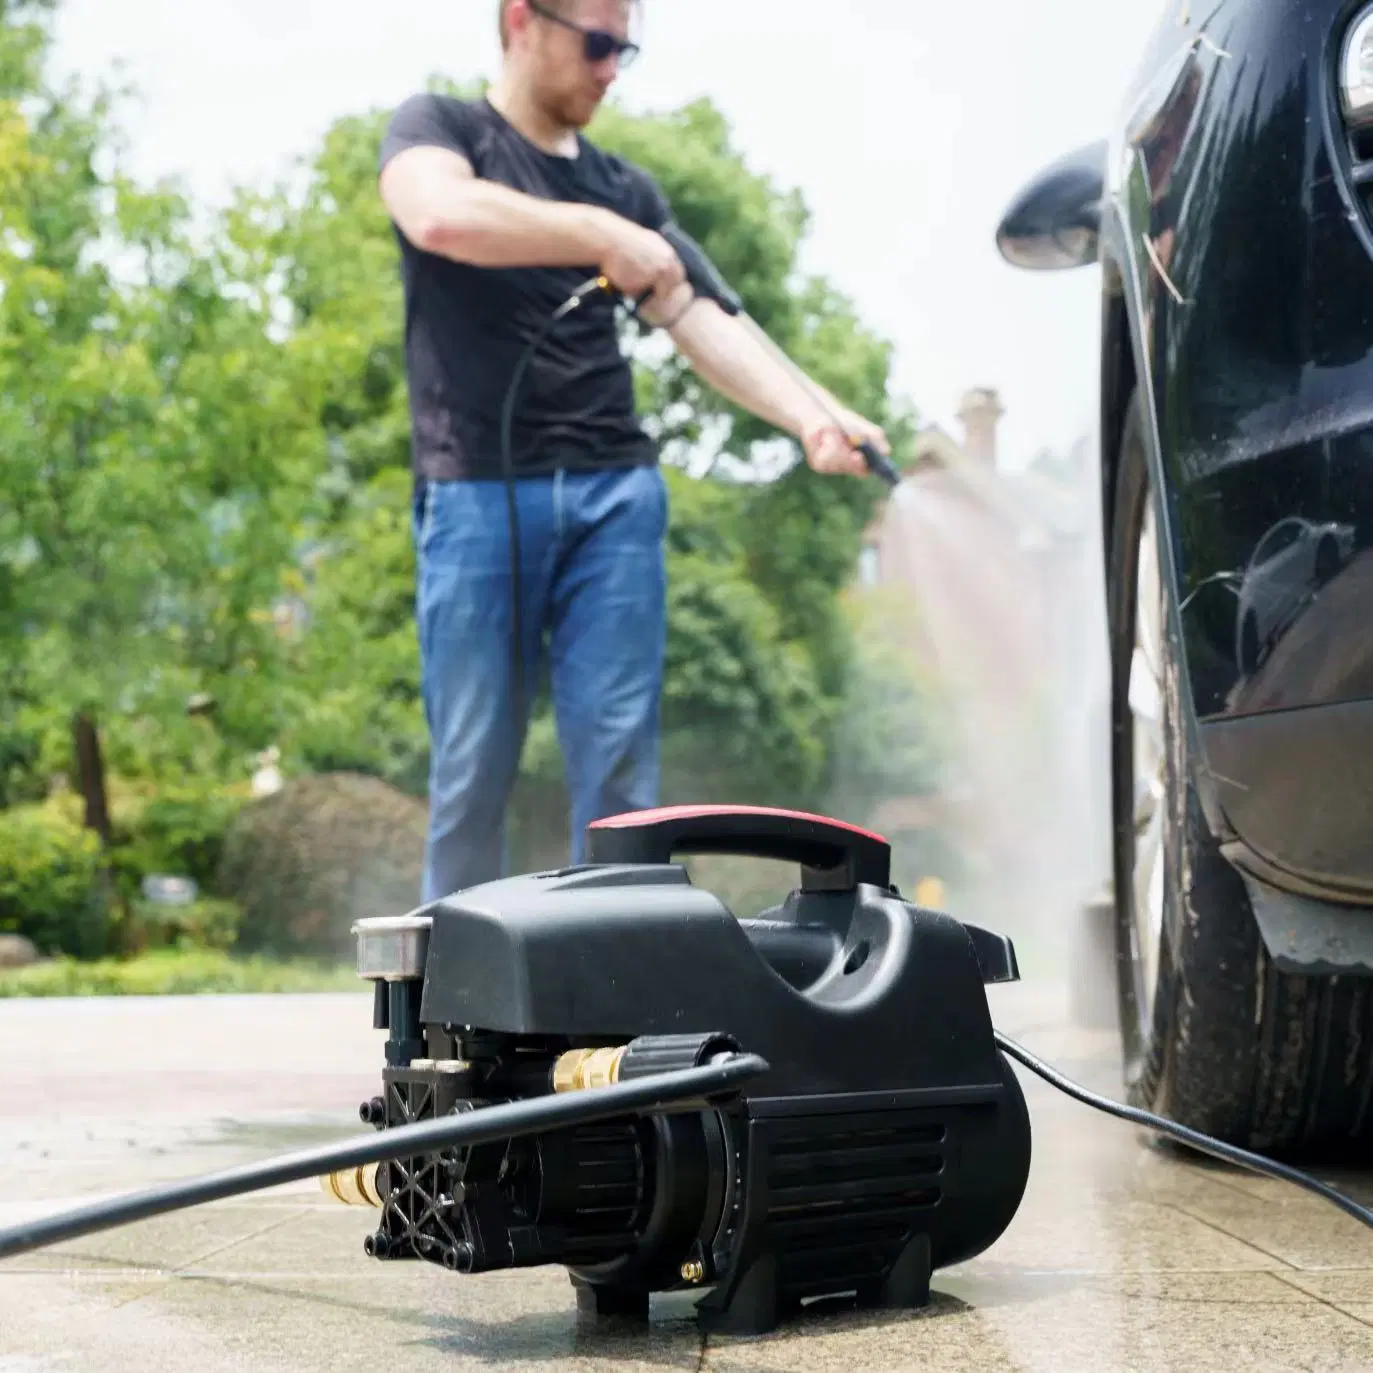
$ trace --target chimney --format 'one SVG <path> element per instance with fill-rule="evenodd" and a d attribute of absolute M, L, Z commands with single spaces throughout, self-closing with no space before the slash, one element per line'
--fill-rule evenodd
<path fill-rule="evenodd" d="M 997 459 L 996 430 L 999 419 L 1005 413 L 995 388 L 974 388 L 964 394 L 958 414 L 964 426 L 964 450 L 974 459 L 995 467 Z"/>

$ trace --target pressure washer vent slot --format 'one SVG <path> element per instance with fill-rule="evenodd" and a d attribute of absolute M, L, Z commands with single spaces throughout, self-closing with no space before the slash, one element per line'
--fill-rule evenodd
<path fill-rule="evenodd" d="M 772 1143 L 768 1174 L 769 1216 L 772 1221 L 797 1221 L 834 1214 L 848 1214 L 933 1205 L 939 1201 L 945 1127 L 939 1124 L 841 1130 L 776 1140 Z"/>
<path fill-rule="evenodd" d="M 860 1118 L 787 1122 L 780 1133 L 769 1140 L 767 1170 L 768 1227 L 775 1237 L 781 1288 L 798 1298 L 832 1285 L 841 1271 L 856 1289 L 881 1282 L 910 1239 L 920 1217 L 941 1201 L 947 1130 L 942 1122 L 901 1112 L 886 1112 Z"/>

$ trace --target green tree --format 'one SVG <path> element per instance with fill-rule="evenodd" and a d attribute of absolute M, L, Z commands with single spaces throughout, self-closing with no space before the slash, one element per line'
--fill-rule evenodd
<path fill-rule="evenodd" d="M 306 162 L 304 184 L 243 191 L 203 239 L 192 233 L 191 207 L 173 185 L 141 190 L 120 173 L 111 95 L 49 90 L 41 76 L 51 4 L 0 0 L 0 442 L 6 498 L 0 505 L 0 802 L 31 793 L 45 768 L 74 765 L 87 795 L 87 822 L 108 833 L 103 768 L 158 774 L 241 770 L 245 753 L 279 740 L 289 769 L 363 769 L 422 793 L 427 762 L 414 635 L 406 402 L 396 244 L 376 189 L 376 153 L 387 111 L 338 120 Z M 638 393 L 671 464 L 670 641 L 664 724 L 668 797 L 817 803 L 839 785 L 836 751 L 854 752 L 844 712 L 865 680 L 840 598 L 882 494 L 877 483 L 816 479 L 792 452 L 790 470 L 773 480 L 776 434 L 708 389 L 670 351 L 637 350 Z M 714 107 L 701 102 L 658 115 L 606 109 L 592 134 L 653 172 L 684 223 L 736 287 L 759 325 L 845 402 L 887 425 L 901 452 L 911 421 L 888 398 L 889 351 L 831 285 L 799 270 L 808 214 L 800 198 L 751 170 Z M 547 711 L 532 729 L 518 806 L 526 830 L 562 836 L 560 764 Z M 193 695 L 214 710 L 188 717 Z"/>
<path fill-rule="evenodd" d="M 185 714 L 188 697 L 202 691 L 218 702 L 230 732 L 270 729 L 266 670 L 277 649 L 270 609 L 293 558 L 299 494 L 318 463 L 315 408 L 300 388 L 306 368 L 284 369 L 270 327 L 271 296 L 231 233 L 207 249 L 193 237 L 190 204 L 173 186 L 138 188 L 122 171 L 114 92 L 53 89 L 43 77 L 51 4 L 0 6 L 0 178 L 0 444 L 5 498 L 0 504 L 0 659 L 6 663 L 6 713 L 39 740 L 42 766 L 72 768 L 85 798 L 85 822 L 108 840 L 112 831 L 105 768 L 173 771 L 215 763 L 223 742 Z"/>

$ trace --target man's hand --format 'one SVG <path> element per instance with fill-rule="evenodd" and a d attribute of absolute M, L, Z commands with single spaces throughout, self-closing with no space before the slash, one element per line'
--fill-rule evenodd
<path fill-rule="evenodd" d="M 866 476 L 869 472 L 866 461 L 855 445 L 866 440 L 884 456 L 890 456 L 890 447 L 883 430 L 845 407 L 834 406 L 818 415 L 802 433 L 802 441 L 809 466 L 819 474 Z"/>
<path fill-rule="evenodd" d="M 601 256 L 600 270 L 622 294 L 635 300 L 647 292 L 652 292 L 652 301 L 665 303 L 685 281 L 685 270 L 676 252 L 663 236 L 618 216 L 609 215 L 605 223 L 605 248 Z"/>

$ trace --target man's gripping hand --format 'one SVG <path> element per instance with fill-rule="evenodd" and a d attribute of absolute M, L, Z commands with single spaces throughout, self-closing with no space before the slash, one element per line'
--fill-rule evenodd
<path fill-rule="evenodd" d="M 676 251 L 662 235 L 614 214 L 607 214 L 601 224 L 604 244 L 600 259 L 600 269 L 618 291 L 635 301 L 649 293 L 652 303 L 661 307 L 666 305 L 686 280 L 685 269 Z"/>
<path fill-rule="evenodd" d="M 807 461 L 811 468 L 819 474 L 867 476 L 868 470 L 865 458 L 855 445 L 866 441 L 885 457 L 890 457 L 890 445 L 882 429 L 845 407 L 835 405 L 818 413 L 813 421 L 802 431 L 801 438 Z"/>

